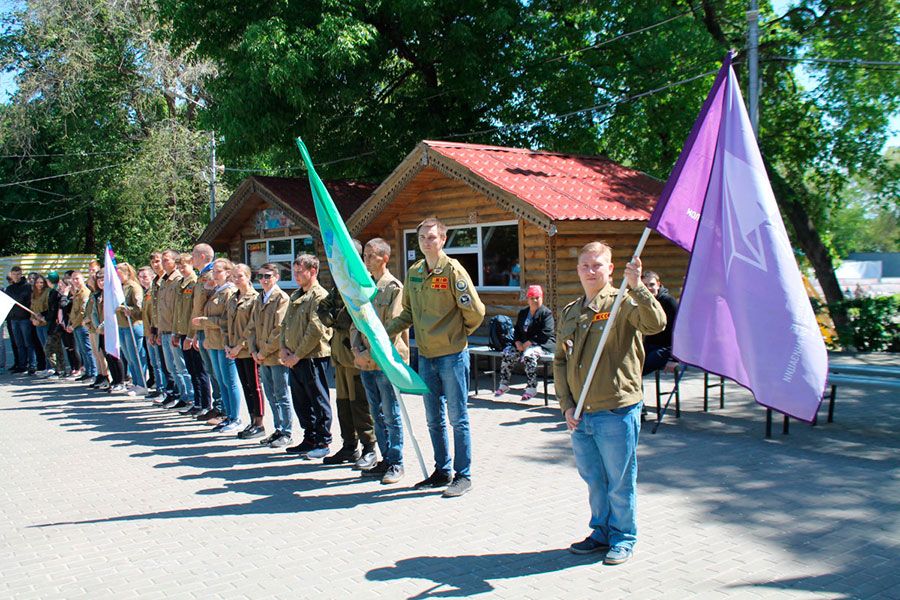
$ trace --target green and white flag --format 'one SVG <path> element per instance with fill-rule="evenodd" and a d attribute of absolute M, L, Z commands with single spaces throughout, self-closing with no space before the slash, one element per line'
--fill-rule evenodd
<path fill-rule="evenodd" d="M 377 292 L 377 288 L 358 253 L 346 227 L 322 181 L 316 173 L 308 151 L 301 138 L 296 139 L 297 144 L 307 169 L 319 227 L 332 277 L 358 330 L 366 336 L 371 346 L 370 350 L 372 357 L 393 385 L 403 393 L 425 394 L 427 387 L 417 373 L 405 364 L 390 340 L 383 325 L 377 315 L 371 302 Z"/>

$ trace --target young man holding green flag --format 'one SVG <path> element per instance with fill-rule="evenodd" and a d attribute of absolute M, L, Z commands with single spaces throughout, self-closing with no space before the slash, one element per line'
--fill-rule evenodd
<path fill-rule="evenodd" d="M 419 358 L 419 373 L 429 389 L 424 395 L 426 415 L 435 458 L 435 471 L 426 479 L 416 484 L 416 488 L 448 486 L 443 497 L 459 497 L 471 490 L 471 440 L 467 407 L 469 371 L 470 364 L 467 339 L 482 323 L 485 311 L 469 275 L 459 262 L 447 256 L 442 250 L 447 239 L 447 226 L 435 218 L 428 218 L 417 226 L 419 245 L 426 258 L 413 264 L 409 269 L 403 291 L 402 313 L 386 324 L 387 334 L 392 337 L 411 326 L 415 327 Z M 445 414 L 449 416 L 454 438 L 453 470 L 456 476 L 451 477 L 451 460 Z"/>

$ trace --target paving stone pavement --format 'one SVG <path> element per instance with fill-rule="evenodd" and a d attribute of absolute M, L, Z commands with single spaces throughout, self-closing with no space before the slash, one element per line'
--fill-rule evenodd
<path fill-rule="evenodd" d="M 815 427 L 793 422 L 789 436 L 763 437 L 763 410 L 733 384 L 728 387 L 726 408 L 702 412 L 702 377 L 688 373 L 683 388 L 681 419 L 669 415 L 655 436 L 645 424 L 639 451 L 639 541 L 634 559 L 616 568 L 601 565 L 597 556 L 576 557 L 565 548 L 588 533 L 586 489 L 575 472 L 567 435 L 555 405 L 545 408 L 540 398 L 520 403 L 521 384 L 497 401 L 484 390 L 470 402 L 474 449 L 473 492 L 459 499 L 442 499 L 438 492 L 411 489 L 421 474 L 410 446 L 406 448 L 407 476 L 399 486 L 383 486 L 343 467 L 328 467 L 220 434 L 140 400 L 100 395 L 70 383 L 51 383 L 5 374 L 0 377 L 0 474 L 0 598 L 420 598 L 474 596 L 523 599 L 572 598 L 900 598 L 900 469 L 899 406 L 892 395 L 841 389 L 834 423 Z M 431 450 L 420 400 L 406 399 L 428 465 Z M 885 356 L 862 360 L 897 362 Z"/>

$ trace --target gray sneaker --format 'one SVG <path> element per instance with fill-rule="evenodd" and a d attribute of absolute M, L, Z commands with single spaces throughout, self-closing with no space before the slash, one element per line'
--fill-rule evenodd
<path fill-rule="evenodd" d="M 282 448 L 291 445 L 291 440 L 290 436 L 282 434 L 282 435 L 274 439 L 268 443 L 268 446 L 272 448 Z"/>
<path fill-rule="evenodd" d="M 454 497 L 458 497 L 463 495 L 471 490 L 472 486 L 471 480 L 467 477 L 459 475 L 456 475 L 451 483 L 443 492 L 442 496 L 446 498 Z"/>
<path fill-rule="evenodd" d="M 381 480 L 381 484 L 387 485 L 397 483 L 404 477 L 404 470 L 402 466 L 394 464 L 389 466 Z"/>
<path fill-rule="evenodd" d="M 326 457 L 329 453 L 329 446 L 321 446 L 311 450 L 304 456 L 309 459 L 317 459 Z"/>
<path fill-rule="evenodd" d="M 607 565 L 618 565 L 623 563 L 630 559 L 633 554 L 633 550 L 631 547 L 621 546 L 614 546 L 609 550 L 604 559 L 603 563 Z"/>

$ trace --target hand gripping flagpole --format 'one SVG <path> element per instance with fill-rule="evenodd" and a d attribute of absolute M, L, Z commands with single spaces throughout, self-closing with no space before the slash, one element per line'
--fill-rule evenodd
<path fill-rule="evenodd" d="M 427 478 L 429 475 L 420 447 L 415 437 L 410 419 L 400 391 L 397 387 L 392 385 L 394 392 L 397 397 L 401 412 L 402 419 L 407 429 L 408 434 L 413 446 L 424 477 Z"/>
<path fill-rule="evenodd" d="M 621 305 L 624 300 L 624 296 L 627 285 L 627 280 L 624 276 L 620 286 L 608 319 L 607 323 L 602 332 L 601 337 L 594 355 L 584 384 L 580 393 L 578 402 L 575 409 L 574 418 L 579 419 L 582 413 L 584 403 L 602 353 L 611 331 Z M 645 228 L 632 257 L 632 262 L 635 258 L 639 258 L 651 232 L 651 228 Z"/>

